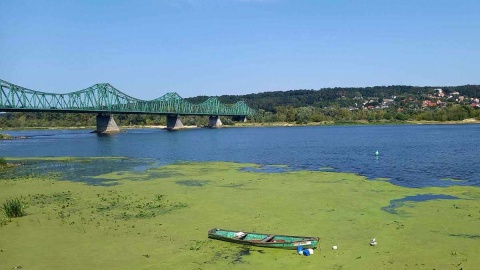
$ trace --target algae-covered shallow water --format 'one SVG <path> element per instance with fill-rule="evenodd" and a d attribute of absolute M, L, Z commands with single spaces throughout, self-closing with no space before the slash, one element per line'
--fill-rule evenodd
<path fill-rule="evenodd" d="M 299 170 L 274 173 L 262 171 L 259 165 L 247 163 L 211 162 L 183 162 L 165 165 L 156 164 L 149 160 L 131 160 L 120 158 L 50 158 L 42 160 L 16 159 L 10 161 L 62 169 L 55 173 L 32 173 L 0 180 L 0 203 L 10 198 L 20 198 L 26 206 L 27 216 L 12 219 L 0 218 L 0 266 L 6 269 L 18 268 L 27 269 L 303 269 L 475 269 L 480 263 L 480 188 L 472 186 L 459 186 L 412 188 L 399 186 L 382 179 L 369 180 L 365 177 L 347 173 Z M 252 248 L 206 238 L 207 232 L 212 227 L 282 234 L 320 236 L 320 244 L 312 256 L 301 256 L 292 251 Z M 80 165 L 103 164 L 109 171 L 93 170 L 87 178 L 100 179 L 103 185 L 88 181 L 71 181 L 67 167 Z M 371 238 L 376 238 L 378 246 L 369 246 Z M 281 167 L 271 167 L 281 171 Z"/>
<path fill-rule="evenodd" d="M 118 174 L 122 174 L 126 172 L 141 172 L 158 165 L 155 160 L 143 158 L 144 159 L 119 157 L 101 158 L 83 158 L 63 157 L 51 158 L 10 158 L 9 163 L 18 165 L 8 170 L 0 170 L 0 180 L 5 179 L 44 177 L 55 177 L 56 179 L 87 183 L 91 185 L 114 185 L 116 182 L 103 178 L 102 175 L 114 172 Z M 143 180 L 149 179 L 147 176 Z"/>

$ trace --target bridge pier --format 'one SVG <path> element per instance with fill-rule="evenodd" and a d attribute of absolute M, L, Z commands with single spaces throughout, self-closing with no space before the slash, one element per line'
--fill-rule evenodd
<path fill-rule="evenodd" d="M 232 120 L 235 121 L 239 122 L 243 122 L 243 123 L 247 122 L 247 120 L 246 116 L 234 116 Z"/>
<path fill-rule="evenodd" d="M 223 124 L 220 119 L 218 115 L 216 116 L 209 116 L 209 120 L 208 127 L 213 128 L 220 128 Z"/>
<path fill-rule="evenodd" d="M 182 129 L 184 126 L 179 117 L 179 115 L 167 115 L 167 130 L 175 130 Z"/>
<path fill-rule="evenodd" d="M 120 130 L 117 125 L 112 115 L 106 115 L 98 114 L 96 118 L 96 122 L 97 126 L 96 130 L 93 132 L 98 133 L 108 133 L 119 132 Z"/>

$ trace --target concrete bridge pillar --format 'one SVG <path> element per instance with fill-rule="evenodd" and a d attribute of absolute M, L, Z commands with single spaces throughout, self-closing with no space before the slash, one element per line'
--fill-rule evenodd
<path fill-rule="evenodd" d="M 96 122 L 97 126 L 96 130 L 93 132 L 98 133 L 108 133 L 119 132 L 120 130 L 117 125 L 112 115 L 106 115 L 98 114 L 96 118 Z"/>
<path fill-rule="evenodd" d="M 213 128 L 219 128 L 223 125 L 219 117 L 220 116 L 209 116 L 209 120 L 208 127 Z"/>
<path fill-rule="evenodd" d="M 179 115 L 167 115 L 167 130 L 175 130 L 182 129 L 184 126 L 179 117 Z"/>
<path fill-rule="evenodd" d="M 247 120 L 246 116 L 234 116 L 233 119 L 233 121 L 242 122 L 244 123 L 248 121 Z"/>

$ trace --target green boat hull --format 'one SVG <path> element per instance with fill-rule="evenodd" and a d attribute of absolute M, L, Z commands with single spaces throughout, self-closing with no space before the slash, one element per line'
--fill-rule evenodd
<path fill-rule="evenodd" d="M 318 243 L 320 239 L 318 237 L 304 236 L 277 235 L 261 233 L 245 232 L 213 228 L 207 232 L 209 238 L 247 245 L 270 248 L 291 249 L 297 249 L 299 245 L 305 248 L 315 248 Z"/>

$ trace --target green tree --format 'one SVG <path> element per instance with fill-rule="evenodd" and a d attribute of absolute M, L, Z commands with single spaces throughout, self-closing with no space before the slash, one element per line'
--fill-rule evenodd
<path fill-rule="evenodd" d="M 454 106 L 452 107 L 447 109 L 447 120 L 455 121 L 459 121 L 463 120 L 467 118 L 469 114 L 467 110 L 466 111 L 465 106 Z"/>
<path fill-rule="evenodd" d="M 408 120 L 408 116 L 404 113 L 402 112 L 400 112 L 396 114 L 396 119 L 401 121 L 405 121 Z"/>
<path fill-rule="evenodd" d="M 313 113 L 313 107 L 302 107 L 298 109 L 296 114 L 295 117 L 295 122 L 298 124 L 306 124 L 311 121 L 311 116 Z"/>

